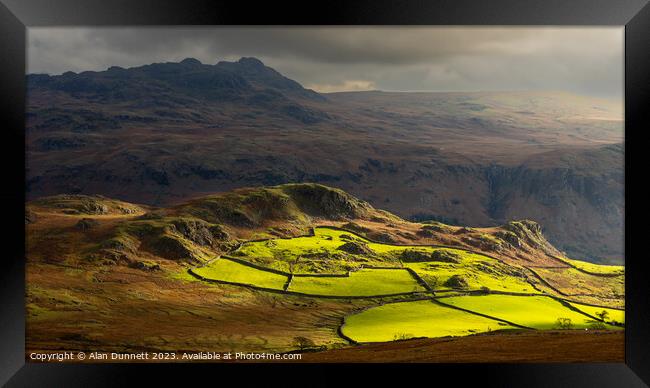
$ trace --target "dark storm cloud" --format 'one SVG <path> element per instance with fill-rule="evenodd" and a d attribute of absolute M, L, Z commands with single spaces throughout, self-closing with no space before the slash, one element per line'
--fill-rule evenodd
<path fill-rule="evenodd" d="M 622 95 L 623 69 L 623 28 L 549 28 L 405 27 L 349 27 L 209 28 L 33 28 L 28 31 L 29 41 L 28 56 L 29 72 L 61 73 L 65 71 L 102 70 L 112 65 L 127 67 L 154 62 L 175 61 L 192 56 L 211 65 L 221 60 L 235 60 L 242 56 L 255 56 L 289 77 L 319 91 L 380 89 L 389 90 L 566 90 L 578 93 L 618 97 Z"/>

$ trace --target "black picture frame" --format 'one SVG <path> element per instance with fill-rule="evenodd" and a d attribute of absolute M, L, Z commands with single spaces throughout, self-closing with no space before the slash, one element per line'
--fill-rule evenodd
<path fill-rule="evenodd" d="M 209 1 L 205 0 L 141 0 L 137 1 L 79 0 L 0 0 L 0 83 L 3 150 L 3 188 L 0 192 L 4 210 L 3 254 L 0 288 L 3 296 L 0 305 L 0 382 L 9 386 L 122 386 L 137 381 L 137 376 L 171 382 L 181 381 L 186 385 L 192 376 L 236 374 L 247 387 L 254 376 L 271 385 L 274 379 L 285 386 L 287 376 L 295 377 L 296 370 L 310 374 L 310 386 L 339 380 L 344 372 L 347 383 L 380 375 L 383 382 L 393 379 L 404 382 L 402 373 L 408 373 L 412 384 L 420 376 L 431 383 L 449 377 L 455 386 L 475 381 L 483 386 L 510 386 L 633 387 L 650 385 L 650 313 L 648 309 L 650 285 L 646 277 L 644 257 L 634 255 L 631 222 L 644 202 L 632 199 L 632 175 L 633 155 L 644 155 L 634 149 L 643 146 L 640 137 L 647 120 L 650 103 L 650 7 L 647 0 L 476 0 L 435 1 L 409 0 L 395 1 L 379 0 L 333 1 L 317 3 Z M 353 25 L 625 25 L 625 186 L 626 317 L 625 364 L 485 364 L 369 365 L 217 365 L 213 364 L 171 365 L 89 365 L 25 363 L 24 348 L 25 329 L 24 308 L 24 198 L 25 170 L 18 161 L 25 159 L 24 121 L 25 113 L 25 76 L 26 28 L 38 26 L 178 25 Z"/>

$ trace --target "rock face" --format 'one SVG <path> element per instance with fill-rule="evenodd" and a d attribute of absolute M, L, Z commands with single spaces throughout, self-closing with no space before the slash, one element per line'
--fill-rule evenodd
<path fill-rule="evenodd" d="M 519 237 L 514 233 L 510 231 L 499 231 L 495 233 L 495 237 L 496 237 L 502 240 L 515 248 L 520 248 L 522 247 L 522 243 Z"/>
<path fill-rule="evenodd" d="M 499 232 L 495 235 L 515 248 L 522 248 L 524 244 L 536 249 L 540 249 L 545 252 L 551 255 L 558 255 L 560 254 L 546 239 L 543 234 L 539 224 L 530 220 L 522 220 L 518 221 L 512 221 L 502 227 L 505 231 Z"/>

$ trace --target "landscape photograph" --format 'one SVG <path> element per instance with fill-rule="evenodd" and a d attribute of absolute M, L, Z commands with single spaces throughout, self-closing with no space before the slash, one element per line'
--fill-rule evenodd
<path fill-rule="evenodd" d="M 26 291 L 26 362 L 257 362 L 272 363 L 625 362 L 625 324 L 623 27 L 463 27 L 38 27 L 28 28 L 25 215 Z"/>

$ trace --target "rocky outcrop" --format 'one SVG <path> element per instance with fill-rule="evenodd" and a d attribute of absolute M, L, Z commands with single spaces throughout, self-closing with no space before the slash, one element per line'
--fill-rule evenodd
<path fill-rule="evenodd" d="M 515 248 L 521 248 L 522 246 L 522 242 L 519 237 L 514 233 L 508 230 L 503 230 L 505 231 L 497 231 L 494 235 L 498 238 L 502 240 L 511 246 Z"/>
<path fill-rule="evenodd" d="M 421 262 L 430 261 L 431 255 L 426 252 L 412 249 L 407 249 L 403 251 L 400 256 L 400 259 L 405 262 Z"/>
<path fill-rule="evenodd" d="M 282 186 L 284 192 L 290 195 L 295 201 L 300 210 L 310 215 L 324 217 L 328 219 L 335 220 L 359 218 L 365 218 L 372 209 L 369 204 L 354 197 L 341 190 L 317 184 L 291 184 Z"/>
<path fill-rule="evenodd" d="M 502 231 L 495 233 L 495 237 L 497 237 L 514 248 L 521 249 L 527 246 L 534 249 L 537 249 L 552 255 L 556 255 L 560 254 L 546 239 L 539 224 L 530 220 L 521 220 L 519 221 L 513 221 L 506 224 L 501 227 Z"/>
<path fill-rule="evenodd" d="M 445 233 L 451 233 L 452 229 L 448 226 L 441 223 L 437 223 L 431 222 L 424 225 L 416 232 L 418 236 L 425 237 L 436 237 L 436 234 Z"/>
<path fill-rule="evenodd" d="M 367 234 L 367 237 L 372 240 L 375 241 L 382 243 L 396 243 L 397 239 L 391 234 L 387 232 L 377 231 L 375 232 L 371 232 Z"/>
<path fill-rule="evenodd" d="M 434 261 L 449 263 L 459 263 L 463 260 L 458 254 L 451 252 L 447 250 L 435 250 L 431 255 L 431 260 Z"/>
<path fill-rule="evenodd" d="M 62 194 L 54 196 L 41 198 L 32 203 L 34 206 L 72 215 L 96 215 L 119 214 L 133 214 L 144 210 L 139 206 L 98 195 Z"/>
<path fill-rule="evenodd" d="M 158 238 L 149 244 L 153 253 L 163 258 L 174 260 L 181 260 L 186 261 L 197 262 L 201 261 L 196 256 L 195 252 L 187 247 L 183 242 L 173 236 L 163 235 Z"/>
<path fill-rule="evenodd" d="M 460 275 L 453 275 L 446 281 L 445 281 L 443 285 L 450 288 L 457 289 L 464 289 L 468 288 L 468 283 L 465 278 Z"/>
<path fill-rule="evenodd" d="M 502 250 L 502 245 L 500 241 L 496 239 L 489 235 L 479 234 L 474 234 L 470 236 L 462 236 L 461 241 L 468 245 L 481 250 L 486 251 L 498 252 Z"/>
<path fill-rule="evenodd" d="M 210 224 L 202 220 L 183 218 L 179 218 L 171 222 L 174 227 L 174 230 L 187 239 L 199 245 L 207 246 L 211 246 L 215 240 L 211 230 Z"/>
<path fill-rule="evenodd" d="M 100 224 L 97 220 L 89 218 L 84 218 L 77 222 L 76 227 L 77 228 L 81 230 L 88 230 L 93 228 Z"/>
<path fill-rule="evenodd" d="M 337 248 L 338 250 L 352 254 L 357 255 L 374 255 L 374 251 L 369 248 L 367 244 L 359 242 L 350 241 L 345 243 Z"/>
<path fill-rule="evenodd" d="M 156 263 L 148 263 L 141 261 L 133 261 L 127 265 L 131 268 L 137 269 L 145 271 L 160 271 L 161 269 L 160 265 Z"/>

